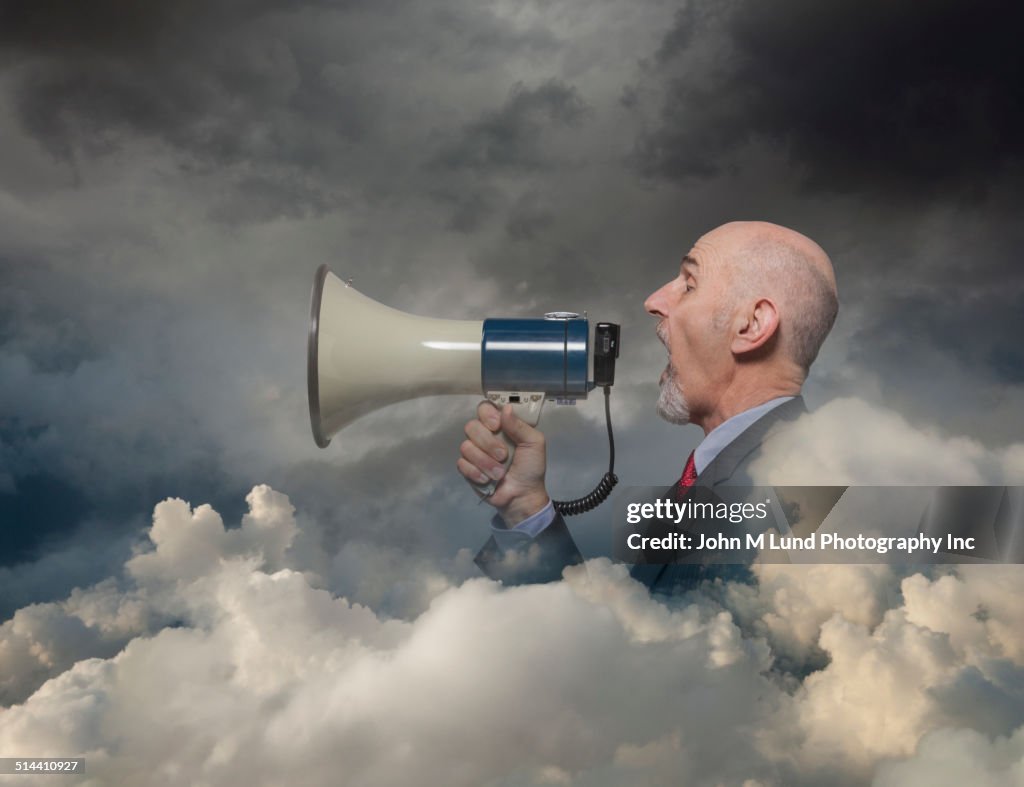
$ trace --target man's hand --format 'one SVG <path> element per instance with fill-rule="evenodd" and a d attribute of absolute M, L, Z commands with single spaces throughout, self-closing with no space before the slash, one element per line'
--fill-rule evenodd
<path fill-rule="evenodd" d="M 494 493 L 486 501 L 496 508 L 508 527 L 512 527 L 545 507 L 550 499 L 545 488 L 546 452 L 544 435 L 517 417 L 511 405 L 507 405 L 500 413 L 492 403 L 484 401 L 478 406 L 477 418 L 468 422 L 465 428 L 467 439 L 460 446 L 461 456 L 456 463 L 459 471 L 470 483 L 483 484 L 492 479 L 498 482 Z M 507 457 L 507 447 L 500 433 L 504 433 L 515 446 L 513 461 L 506 473 L 503 465 Z"/>

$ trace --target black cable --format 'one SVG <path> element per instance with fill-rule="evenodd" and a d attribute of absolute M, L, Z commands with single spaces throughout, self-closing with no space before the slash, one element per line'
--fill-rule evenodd
<path fill-rule="evenodd" d="M 610 412 L 610 385 L 603 386 L 605 401 L 605 410 L 610 454 L 609 469 L 594 490 L 584 497 L 568 501 L 553 501 L 554 509 L 564 516 L 578 515 L 594 509 L 606 500 L 617 483 L 618 479 L 614 472 L 615 454 L 614 440 Z"/>

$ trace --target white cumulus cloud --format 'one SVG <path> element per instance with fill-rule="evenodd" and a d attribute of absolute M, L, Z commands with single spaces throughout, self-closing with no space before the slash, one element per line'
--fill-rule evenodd
<path fill-rule="evenodd" d="M 0 753 L 86 757 L 86 784 L 569 784 L 818 785 L 891 784 L 941 771 L 945 740 L 988 782 L 1013 779 L 1022 766 L 1024 639 L 1017 602 L 1024 591 L 1024 572 L 1010 565 L 900 578 L 887 566 L 759 566 L 757 583 L 698 591 L 668 602 L 653 599 L 624 569 L 601 558 L 568 570 L 562 583 L 507 588 L 483 578 L 461 580 L 424 572 L 405 577 L 423 608 L 407 618 L 394 618 L 329 591 L 292 548 L 303 525 L 287 497 L 263 485 L 253 490 L 240 528 L 227 528 L 213 509 L 172 500 L 157 505 L 149 535 L 153 546 L 128 560 L 124 575 L 75 592 L 63 602 L 24 608 L 0 629 L 6 707 L 0 710 Z M 403 566 L 378 560 L 380 585 L 400 575 Z"/>
<path fill-rule="evenodd" d="M 972 438 L 947 434 L 933 426 L 916 426 L 898 413 L 857 398 L 839 398 L 829 402 L 771 439 L 750 471 L 759 483 L 783 485 L 836 484 L 887 485 L 945 485 L 1018 484 L 1024 476 L 1024 443 L 1012 443 L 1000 448 L 991 448 Z"/>

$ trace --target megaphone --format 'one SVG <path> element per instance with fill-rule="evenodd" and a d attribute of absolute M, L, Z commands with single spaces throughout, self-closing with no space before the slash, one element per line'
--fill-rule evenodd
<path fill-rule="evenodd" d="M 489 318 L 481 321 L 437 319 L 412 315 L 372 300 L 322 265 L 316 272 L 311 296 L 307 374 L 310 419 L 314 439 L 319 448 L 326 448 L 337 432 L 367 413 L 404 400 L 440 394 L 482 394 L 499 408 L 509 403 L 520 418 L 536 426 L 545 400 L 571 405 L 599 386 L 604 389 L 611 438 L 610 416 L 607 399 L 619 350 L 619 326 L 612 323 L 597 323 L 593 347 L 590 342 L 588 318 L 573 312 L 551 312 L 540 318 Z M 484 497 L 493 492 L 493 482 L 476 487 Z M 511 463 L 514 447 L 510 442 L 506 467 Z"/>

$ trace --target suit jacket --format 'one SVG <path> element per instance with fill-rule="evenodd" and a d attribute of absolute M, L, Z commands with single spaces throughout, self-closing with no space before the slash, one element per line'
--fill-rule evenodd
<path fill-rule="evenodd" d="M 519 552 L 511 554 L 502 552 L 492 536 L 475 557 L 475 563 L 490 577 L 512 584 L 547 582 L 560 580 L 564 567 L 583 562 L 583 557 L 573 540 L 562 516 L 557 513 L 551 524 Z M 728 444 L 698 476 L 695 486 L 713 489 L 718 486 L 753 486 L 750 468 L 769 441 L 807 411 L 803 398 L 798 396 L 769 411 Z M 669 594 L 688 590 L 701 582 L 716 579 L 743 579 L 750 573 L 745 565 L 701 565 L 672 563 L 663 565 L 645 564 L 633 566 L 631 576 L 647 585 L 652 592 Z"/>

